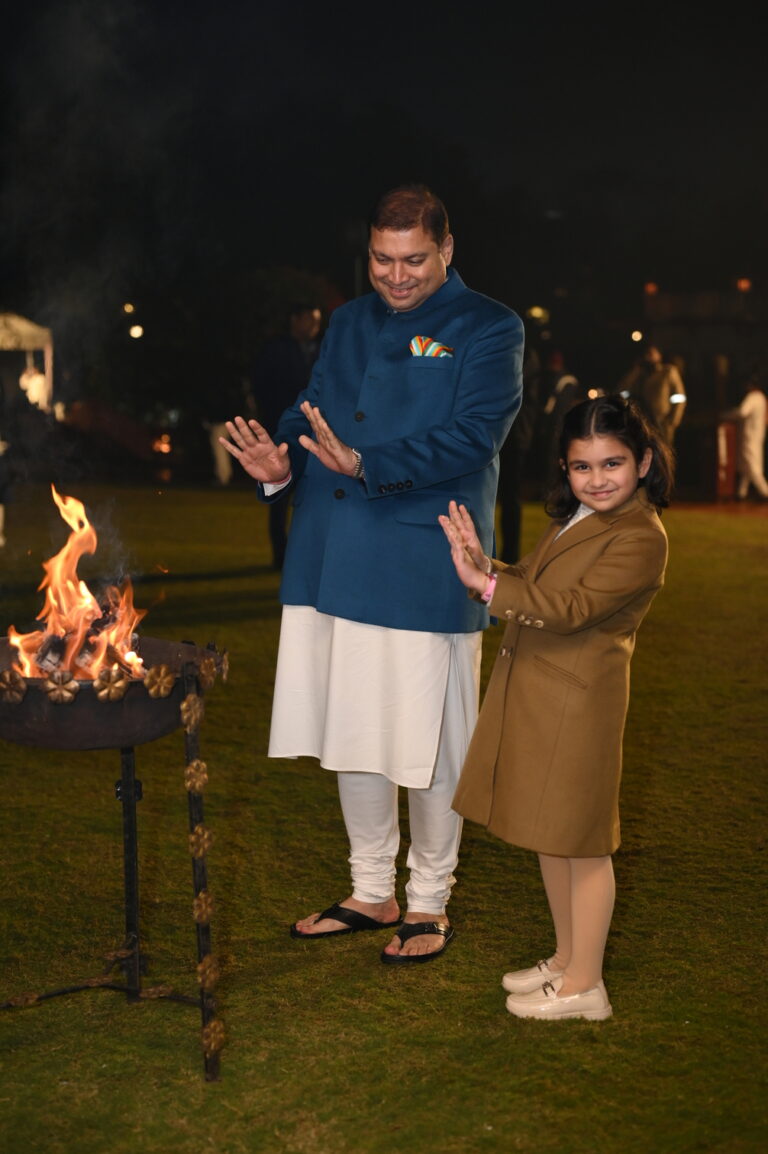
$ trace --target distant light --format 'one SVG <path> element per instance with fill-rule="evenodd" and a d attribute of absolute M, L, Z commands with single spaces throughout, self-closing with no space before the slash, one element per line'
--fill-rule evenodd
<path fill-rule="evenodd" d="M 670 396 L 669 401 L 673 404 L 677 404 L 685 402 L 687 399 L 686 395 L 682 393 L 675 393 Z"/>
<path fill-rule="evenodd" d="M 548 323 L 550 315 L 548 310 L 540 306 L 532 306 L 526 311 L 526 315 L 531 319 L 541 323 Z"/>
<path fill-rule="evenodd" d="M 588 399 L 595 399 L 600 396 L 604 395 L 603 389 L 593 387 L 587 390 L 587 395 Z"/>
<path fill-rule="evenodd" d="M 172 452 L 171 436 L 166 433 L 162 434 L 153 441 L 152 446 L 153 451 L 163 454 L 168 454 Z"/>
<path fill-rule="evenodd" d="M 640 343 L 643 339 L 643 335 L 642 331 L 638 330 L 634 330 L 631 334 L 630 340 L 635 343 Z"/>
<path fill-rule="evenodd" d="M 126 302 L 123 306 L 123 312 L 127 314 L 131 314 L 135 311 L 135 307 L 131 302 Z"/>
<path fill-rule="evenodd" d="M 654 282 L 646 282 L 644 286 L 644 291 L 645 295 L 650 296 L 656 295 L 659 291 L 659 285 Z"/>
<path fill-rule="evenodd" d="M 133 325 L 129 330 L 129 334 L 132 338 L 137 339 L 141 338 L 144 334 L 143 326 L 139 325 Z"/>
<path fill-rule="evenodd" d="M 629 399 L 631 395 L 629 390 L 622 390 L 619 395 L 623 398 L 625 399 Z"/>
<path fill-rule="evenodd" d="M 752 281 L 748 278 L 739 278 L 736 282 L 736 287 L 739 292 L 746 293 L 750 292 L 752 288 Z"/>

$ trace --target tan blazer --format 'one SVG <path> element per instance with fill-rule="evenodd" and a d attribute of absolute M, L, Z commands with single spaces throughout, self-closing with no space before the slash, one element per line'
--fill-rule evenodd
<path fill-rule="evenodd" d="M 515 565 L 492 562 L 498 578 L 490 608 L 493 615 L 507 622 L 453 803 L 455 810 L 510 843 L 546 854 L 581 857 L 611 854 L 620 844 L 618 801 L 622 759 L 622 741 L 629 699 L 629 669 L 638 627 L 663 582 L 668 553 L 667 536 L 659 518 L 641 488 L 628 503 L 611 513 L 592 513 L 555 539 L 561 525 L 552 523 L 531 554 Z"/>

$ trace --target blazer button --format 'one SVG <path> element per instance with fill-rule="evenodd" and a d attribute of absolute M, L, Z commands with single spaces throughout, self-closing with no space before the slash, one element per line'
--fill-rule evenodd
<path fill-rule="evenodd" d="M 526 617 L 524 613 L 519 613 L 516 619 L 518 624 L 526 624 Z"/>
<path fill-rule="evenodd" d="M 399 491 L 404 490 L 405 486 L 403 482 L 398 482 L 396 486 L 397 490 Z"/>
<path fill-rule="evenodd" d="M 354 420 L 357 422 L 362 422 L 365 418 L 365 414 L 361 411 L 357 411 L 354 415 Z"/>
<path fill-rule="evenodd" d="M 395 491 L 396 487 L 394 483 L 389 483 L 387 486 L 387 492 L 391 492 Z"/>
<path fill-rule="evenodd" d="M 405 482 L 405 487 L 406 489 L 410 489 L 413 487 L 413 483 L 410 479 Z"/>
<path fill-rule="evenodd" d="M 534 625 L 537 628 L 543 628 L 544 624 L 542 620 L 539 619 L 535 620 Z"/>
<path fill-rule="evenodd" d="M 341 488 L 337 488 L 334 492 L 334 497 L 337 499 L 343 499 L 346 495 L 346 491 Z"/>
<path fill-rule="evenodd" d="M 386 494 L 387 490 L 386 486 L 382 484 L 378 486 L 378 490 L 377 490 L 380 495 L 382 495 Z"/>
<path fill-rule="evenodd" d="M 499 656 L 502 657 L 506 657 L 508 653 L 508 649 L 506 647 L 502 646 L 499 651 Z"/>
<path fill-rule="evenodd" d="M 513 617 L 513 613 L 511 610 L 507 610 L 504 615 L 507 619 L 511 619 Z"/>

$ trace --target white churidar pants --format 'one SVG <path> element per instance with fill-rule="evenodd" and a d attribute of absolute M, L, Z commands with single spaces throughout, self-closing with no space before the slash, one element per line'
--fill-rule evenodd
<path fill-rule="evenodd" d="M 406 892 L 408 909 L 437 915 L 444 912 L 453 884 L 463 820 L 450 807 L 478 713 L 482 633 L 446 634 L 382 628 L 328 616 L 308 607 L 286 606 L 283 610 L 268 754 L 272 757 L 316 756 L 323 767 L 337 772 L 342 809 L 350 843 L 350 863 L 355 897 L 366 902 L 386 901 L 395 891 L 395 859 L 399 850 L 398 785 L 408 788 L 410 838 Z"/>

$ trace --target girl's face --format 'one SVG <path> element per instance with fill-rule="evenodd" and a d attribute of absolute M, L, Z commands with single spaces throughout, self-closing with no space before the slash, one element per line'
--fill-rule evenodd
<path fill-rule="evenodd" d="M 640 478 L 645 476 L 650 466 L 652 457 L 651 448 L 647 449 L 639 467 L 631 450 L 615 437 L 604 435 L 595 435 L 586 439 L 576 439 L 570 443 L 565 464 L 568 481 L 575 496 L 585 505 L 594 511 L 610 511 L 625 503 L 636 491 Z"/>

